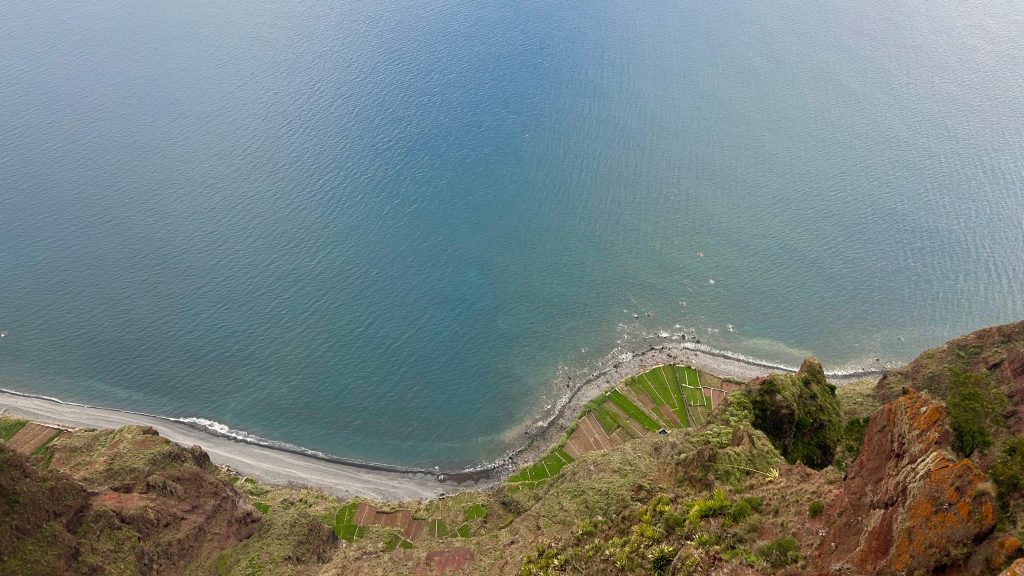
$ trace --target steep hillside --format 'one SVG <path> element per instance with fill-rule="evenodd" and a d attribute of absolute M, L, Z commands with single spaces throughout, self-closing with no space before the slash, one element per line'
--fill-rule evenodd
<path fill-rule="evenodd" d="M 6 512 L 0 516 L 0 574 L 182 574 L 200 560 L 234 546 L 254 533 L 261 519 L 199 447 L 181 448 L 156 435 L 150 428 L 128 427 L 116 430 L 66 432 L 40 452 L 28 458 L 0 445 L 0 498 Z"/>

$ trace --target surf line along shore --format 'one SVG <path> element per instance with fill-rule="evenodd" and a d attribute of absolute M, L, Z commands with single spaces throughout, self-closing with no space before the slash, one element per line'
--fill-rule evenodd
<path fill-rule="evenodd" d="M 177 420 L 143 414 L 83 405 L 10 391 L 0 391 L 0 408 L 10 414 L 40 423 L 73 428 L 117 428 L 128 425 L 152 426 L 166 439 L 185 446 L 200 445 L 215 463 L 229 466 L 239 473 L 268 483 L 312 486 L 341 497 L 361 497 L 382 501 L 394 501 L 431 498 L 464 490 L 494 485 L 516 470 L 543 455 L 575 419 L 585 403 L 628 377 L 666 363 L 688 364 L 717 376 L 744 381 L 771 373 L 792 369 L 734 357 L 724 353 L 681 345 L 656 346 L 615 363 L 577 385 L 564 397 L 551 417 L 531 427 L 525 445 L 494 463 L 469 470 L 445 473 L 358 462 L 248 442 Z M 881 375 L 877 369 L 828 376 L 834 384 Z"/>

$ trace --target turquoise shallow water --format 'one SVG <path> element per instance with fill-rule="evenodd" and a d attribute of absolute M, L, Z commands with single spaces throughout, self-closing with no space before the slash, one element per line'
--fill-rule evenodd
<path fill-rule="evenodd" d="M 684 333 L 719 348 L 792 365 L 811 352 L 833 368 L 909 359 L 923 348 L 970 329 L 1024 317 L 1024 10 L 1015 2 L 679 2 L 531 1 L 185 2 L 0 2 L 0 327 L 0 386 L 83 402 L 178 417 L 203 417 L 255 434 L 350 458 L 405 465 L 456 467 L 496 458 L 519 441 L 520 429 L 557 393 L 549 383 L 560 369 L 586 371 L 609 354 L 647 344 L 642 335 Z"/>

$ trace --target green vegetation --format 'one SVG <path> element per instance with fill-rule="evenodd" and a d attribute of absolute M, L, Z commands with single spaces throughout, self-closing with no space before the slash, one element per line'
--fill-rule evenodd
<path fill-rule="evenodd" d="M 652 388 L 657 396 L 656 401 L 660 400 L 659 404 L 664 405 L 670 408 L 676 408 L 674 401 L 674 396 L 671 392 L 664 367 L 660 366 L 652 369 L 638 376 L 644 379 Z"/>
<path fill-rule="evenodd" d="M 954 437 L 954 449 L 962 456 L 969 457 L 977 450 L 983 450 L 993 445 L 993 434 L 1006 426 L 1002 413 L 1008 403 L 1006 396 L 988 382 L 988 375 L 958 371 L 953 371 L 949 378 L 950 388 L 947 403 L 948 420 Z"/>
<path fill-rule="evenodd" d="M 447 525 L 443 519 L 430 519 L 427 524 L 426 532 L 432 539 L 441 539 L 449 537 L 451 533 L 449 530 Z"/>
<path fill-rule="evenodd" d="M 54 455 L 51 445 L 62 433 L 58 431 L 49 438 L 41 445 L 32 452 L 32 456 L 41 458 L 40 468 L 44 470 L 49 467 Z"/>
<path fill-rule="evenodd" d="M 711 400 L 699 385 L 700 377 L 697 371 L 691 367 L 667 365 L 655 367 L 635 377 L 627 378 L 619 388 L 614 388 L 592 400 L 584 407 L 580 419 L 591 413 L 606 435 L 614 434 L 620 439 L 634 439 L 640 436 L 638 428 L 654 433 L 664 428 L 685 428 L 691 426 L 691 419 L 686 404 L 693 403 L 693 423 L 703 424 L 710 413 Z M 525 489 L 531 490 L 546 486 L 551 478 L 559 474 L 574 459 L 563 449 L 565 441 L 536 464 L 523 468 L 507 479 L 512 493 Z M 648 398 L 654 406 L 664 406 L 673 412 L 679 421 L 678 425 L 659 410 L 650 410 L 637 404 L 622 389 L 630 391 L 640 398 Z M 579 428 L 578 420 L 567 431 L 566 440 Z"/>
<path fill-rule="evenodd" d="M 689 427 L 688 416 L 686 409 L 686 399 L 678 378 L 676 366 L 664 366 L 665 377 L 668 383 L 673 405 L 673 411 L 684 427 Z"/>
<path fill-rule="evenodd" d="M 720 516 L 724 514 L 732 508 L 732 504 L 726 497 L 724 491 L 720 490 L 716 490 L 711 499 L 698 500 L 691 502 L 687 520 L 689 524 L 695 526 L 699 525 L 701 520 L 712 517 Z"/>
<path fill-rule="evenodd" d="M 699 388 L 685 388 L 684 391 L 689 406 L 704 406 L 706 402 L 705 396 Z"/>
<path fill-rule="evenodd" d="M 646 395 L 653 401 L 656 406 L 666 405 L 665 400 L 661 397 L 650 383 L 644 376 L 644 374 L 641 374 L 632 379 L 634 392 L 637 392 L 636 388 L 639 388 L 638 396 L 642 395 Z"/>
<path fill-rule="evenodd" d="M 778 569 L 794 564 L 800 560 L 800 550 L 799 545 L 795 539 L 791 537 L 784 537 L 767 544 L 758 547 L 756 551 L 757 555 L 763 559 L 767 564 L 773 568 Z"/>
<path fill-rule="evenodd" d="M 809 504 L 808 509 L 808 515 L 810 518 L 814 518 L 820 515 L 824 512 L 824 504 L 819 500 L 814 500 Z"/>
<path fill-rule="evenodd" d="M 465 517 L 466 521 L 471 521 L 479 519 L 481 520 L 487 517 L 487 508 L 482 504 L 476 503 L 478 504 L 473 504 L 467 507 L 465 511 Z"/>
<path fill-rule="evenodd" d="M 270 509 L 270 505 L 264 502 L 253 502 L 253 506 L 262 514 L 267 514 Z"/>
<path fill-rule="evenodd" d="M 815 361 L 807 361 L 796 375 L 774 374 L 755 387 L 742 393 L 749 395 L 753 413 L 753 425 L 767 435 L 789 463 L 801 462 L 813 468 L 820 469 L 832 464 L 838 445 L 842 438 L 843 428 L 838 400 L 835 395 L 835 388 L 828 384 L 821 365 Z"/>
<path fill-rule="evenodd" d="M 720 488 L 704 498 L 679 501 L 667 494 L 655 494 L 631 511 L 615 514 L 591 516 L 578 521 L 571 530 L 571 539 L 560 543 L 545 541 L 533 548 L 523 559 L 519 574 L 529 576 L 568 574 L 680 574 L 693 575 L 709 573 L 725 559 L 752 568 L 768 568 L 774 571 L 800 561 L 799 546 L 794 538 L 786 537 L 755 546 L 763 519 L 759 514 L 763 502 L 758 495 L 732 499 Z"/>
<path fill-rule="evenodd" d="M 661 426 L 644 411 L 626 397 L 619 389 L 614 389 L 608 392 L 608 399 L 617 406 L 627 415 L 632 419 L 637 421 L 641 426 L 650 431 L 657 431 Z"/>
<path fill-rule="evenodd" d="M 859 455 L 870 419 L 869 417 L 854 417 L 847 420 L 843 427 L 841 441 L 837 448 L 837 454 L 834 462 L 839 469 L 844 469 L 852 463 Z"/>
<path fill-rule="evenodd" d="M 10 439 L 28 423 L 28 420 L 14 418 L 2 417 L 0 420 L 0 441 L 6 441 Z"/>
<path fill-rule="evenodd" d="M 999 452 L 989 471 L 990 476 L 996 486 L 1000 504 L 1004 511 L 1009 512 L 1014 503 L 1024 496 L 1024 436 L 1016 436 L 1005 441 L 1000 448 Z"/>
<path fill-rule="evenodd" d="M 334 532 L 340 539 L 353 542 L 357 539 L 365 536 L 366 532 L 366 528 L 355 524 L 354 521 L 356 512 L 359 506 L 359 502 L 352 502 L 339 509 L 336 515 L 334 525 Z"/>
<path fill-rule="evenodd" d="M 654 576 L 662 576 L 667 574 L 674 560 L 676 553 L 676 549 L 670 545 L 662 544 L 654 548 L 648 552 L 650 563 L 651 571 Z"/>
<path fill-rule="evenodd" d="M 731 522 L 737 524 L 747 519 L 750 515 L 754 513 L 754 509 L 748 501 L 744 500 L 739 500 L 733 504 L 728 513 L 727 516 Z"/>
<path fill-rule="evenodd" d="M 516 484 L 522 484 L 522 487 L 533 488 L 541 486 L 550 478 L 556 475 L 568 464 L 575 460 L 562 448 L 557 448 L 538 462 L 522 469 L 517 473 L 509 477 L 507 481 Z"/>
<path fill-rule="evenodd" d="M 593 413 L 596 419 L 606 433 L 610 434 L 618 429 L 627 427 L 618 414 L 616 414 L 606 407 L 604 402 L 598 402 L 591 409 L 591 413 Z"/>
<path fill-rule="evenodd" d="M 410 549 L 414 548 L 414 544 L 408 541 L 398 534 L 393 532 L 391 532 L 384 538 L 382 550 L 385 552 L 392 552 L 399 548 L 406 549 Z"/>

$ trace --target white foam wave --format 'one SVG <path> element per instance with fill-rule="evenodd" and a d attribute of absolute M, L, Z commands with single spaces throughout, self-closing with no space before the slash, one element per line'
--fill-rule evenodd
<path fill-rule="evenodd" d="M 320 458 L 330 458 L 332 457 L 321 452 L 285 442 L 268 439 L 242 430 L 233 429 L 227 425 L 217 421 L 199 417 L 187 417 L 183 418 L 166 418 L 166 419 L 186 424 L 220 436 L 231 438 L 247 443 L 254 444 L 306 454 Z"/>

